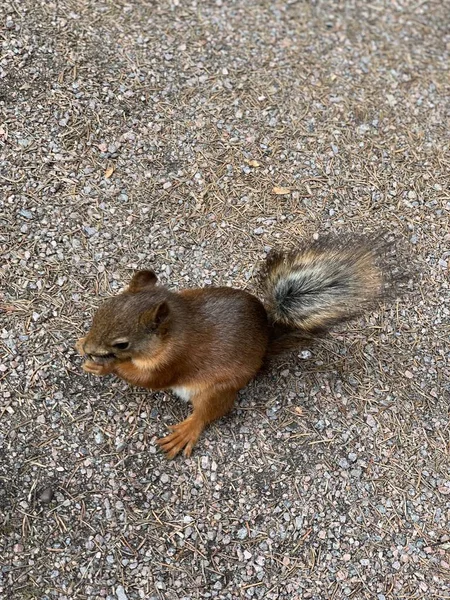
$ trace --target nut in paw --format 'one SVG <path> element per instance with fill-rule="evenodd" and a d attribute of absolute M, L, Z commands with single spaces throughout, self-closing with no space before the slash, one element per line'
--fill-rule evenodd
<path fill-rule="evenodd" d="M 112 372 L 112 366 L 109 364 L 95 362 L 89 359 L 82 366 L 83 370 L 87 372 L 98 376 L 102 376 L 108 374 Z"/>

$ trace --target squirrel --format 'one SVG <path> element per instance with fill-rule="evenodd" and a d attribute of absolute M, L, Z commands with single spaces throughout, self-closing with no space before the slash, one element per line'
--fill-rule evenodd
<path fill-rule="evenodd" d="M 264 301 L 249 292 L 227 287 L 210 287 L 174 292 L 158 284 L 156 274 L 151 270 L 136 271 L 125 291 L 104 301 L 95 314 L 89 332 L 75 344 L 78 352 L 87 357 L 82 368 L 87 372 L 98 376 L 113 374 L 133 385 L 156 390 L 170 390 L 193 405 L 192 413 L 184 421 L 168 427 L 172 433 L 156 441 L 170 459 L 182 452 L 189 457 L 204 427 L 231 411 L 238 393 L 258 372 L 267 359 L 284 351 L 292 350 L 323 336 L 336 325 L 360 315 L 395 289 L 395 253 L 385 235 L 371 237 L 344 235 L 299 244 L 295 250 L 286 252 L 271 251 L 267 257 L 260 278 Z"/>

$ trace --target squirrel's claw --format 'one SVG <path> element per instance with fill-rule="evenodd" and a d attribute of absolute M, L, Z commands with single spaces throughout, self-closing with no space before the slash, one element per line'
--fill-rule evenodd
<path fill-rule="evenodd" d="M 201 424 L 192 415 L 176 425 L 168 426 L 172 433 L 160 439 L 156 440 L 156 442 L 166 454 L 169 459 L 173 459 L 184 449 L 183 453 L 185 457 L 190 457 L 193 449 L 200 435 L 203 428 Z"/>

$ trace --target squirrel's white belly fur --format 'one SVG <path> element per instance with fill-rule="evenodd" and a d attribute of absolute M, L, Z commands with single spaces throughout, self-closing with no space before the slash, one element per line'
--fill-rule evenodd
<path fill-rule="evenodd" d="M 186 387 L 178 386 L 180 387 L 173 387 L 172 386 L 171 391 L 177 395 L 178 397 L 187 402 L 191 399 L 192 395 L 192 390 Z"/>

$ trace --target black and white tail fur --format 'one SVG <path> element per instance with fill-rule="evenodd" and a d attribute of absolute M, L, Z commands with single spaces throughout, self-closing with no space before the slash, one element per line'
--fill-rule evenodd
<path fill-rule="evenodd" d="M 377 301 L 392 294 L 396 282 L 403 278 L 398 267 L 399 262 L 393 242 L 384 234 L 372 237 L 349 235 L 329 237 L 310 243 L 303 243 L 294 251 L 285 253 L 276 251 L 269 254 L 263 271 L 262 278 L 266 306 L 272 330 L 271 351 L 275 353 L 298 346 L 302 340 L 309 339 L 322 335 L 338 324 L 358 316 L 375 305 Z"/>

